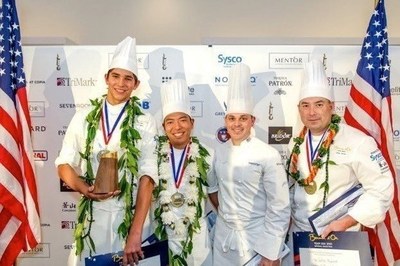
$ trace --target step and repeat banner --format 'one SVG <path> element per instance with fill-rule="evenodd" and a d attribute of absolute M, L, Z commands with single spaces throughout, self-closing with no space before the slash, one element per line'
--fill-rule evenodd
<path fill-rule="evenodd" d="M 224 46 L 137 46 L 140 86 L 135 93 L 140 97 L 143 110 L 153 114 L 158 122 L 161 130 L 161 106 L 159 89 L 162 83 L 175 78 L 187 79 L 192 115 L 195 119 L 195 127 L 194 134 L 209 147 L 215 147 L 228 139 L 223 119 L 226 109 L 225 99 L 227 92 L 229 70 L 232 65 L 243 62 L 251 67 L 251 81 L 255 102 L 255 115 L 257 119 L 255 130 L 257 136 L 280 151 L 283 163 L 287 158 L 286 146 L 292 136 L 297 135 L 300 127 L 297 111 L 298 95 L 303 64 L 312 59 L 317 58 L 325 61 L 330 84 L 333 88 L 336 100 L 336 113 L 343 115 L 361 49 L 360 46 L 322 45 L 317 46 L 305 45 L 234 45 Z M 90 105 L 89 99 L 106 94 L 106 85 L 104 79 L 115 46 L 26 46 L 23 50 L 28 91 L 29 108 L 32 119 L 33 142 L 41 218 L 42 242 L 36 249 L 20 255 L 18 265 L 40 266 L 45 265 L 65 265 L 72 245 L 77 207 L 78 193 L 71 191 L 58 177 L 54 162 L 61 148 L 62 141 L 70 121 L 75 112 Z M 391 86 L 394 120 L 394 141 L 396 167 L 400 169 L 400 47 L 391 45 L 389 54 L 391 58 Z"/>

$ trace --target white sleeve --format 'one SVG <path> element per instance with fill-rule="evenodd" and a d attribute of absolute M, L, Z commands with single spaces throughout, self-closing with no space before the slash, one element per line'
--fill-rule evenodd
<path fill-rule="evenodd" d="M 140 145 L 139 147 L 141 154 L 140 158 L 138 162 L 138 176 L 139 178 L 145 175 L 150 176 L 157 185 L 158 183 L 157 161 L 156 146 L 156 142 L 157 128 L 156 123 L 153 117 L 149 114 L 147 114 L 138 116 L 136 122 L 136 127 L 141 137 L 140 142 L 139 140 Z"/>
<path fill-rule="evenodd" d="M 87 129 L 86 128 L 87 123 L 85 121 L 88 112 L 77 112 L 71 120 L 63 140 L 61 151 L 55 161 L 56 168 L 57 167 L 62 164 L 68 164 L 75 168 L 79 168 L 81 161 L 81 157 L 79 152 L 83 152 Z"/>
<path fill-rule="evenodd" d="M 354 154 L 354 160 L 352 163 L 352 167 L 358 180 L 362 184 L 365 191 L 360 197 L 356 203 L 349 212 L 349 215 L 363 225 L 369 227 L 373 227 L 377 224 L 383 221 L 392 201 L 394 192 L 393 179 L 392 175 L 385 160 L 382 155 L 381 151 L 379 151 L 375 142 L 371 137 L 366 137 L 360 144 Z"/>

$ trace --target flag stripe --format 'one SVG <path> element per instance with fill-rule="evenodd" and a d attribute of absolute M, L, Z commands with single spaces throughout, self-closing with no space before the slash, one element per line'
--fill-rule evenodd
<path fill-rule="evenodd" d="M 349 101 L 345 109 L 344 117 L 347 123 L 356 128 L 373 137 L 377 143 L 388 165 L 393 177 L 394 189 L 394 195 L 392 203 L 389 210 L 386 214 L 384 222 L 377 225 L 375 230 L 367 230 L 369 234 L 371 242 L 375 249 L 375 265 L 383 266 L 393 264 L 393 262 L 400 259 L 400 228 L 399 219 L 400 215 L 399 204 L 399 188 L 396 176 L 397 174 L 394 166 L 392 117 L 390 87 L 390 71 L 388 53 L 388 38 L 387 31 L 386 14 L 384 6 L 384 1 L 380 0 L 377 5 L 371 17 L 364 40 L 361 51 L 356 73 L 350 91 Z"/>
<path fill-rule="evenodd" d="M 18 19 L 16 9 L 15 0 L 2 0 L 0 3 L 1 7 L 0 22 L 0 99 L 0 133 L 2 137 L 0 141 L 0 231 L 0 265 L 13 265 L 17 257 L 20 253 L 36 246 L 40 241 L 40 230 L 39 207 L 37 197 L 37 193 L 31 137 L 31 126 L 26 89 L 25 75 L 23 71 L 23 62 Z"/>

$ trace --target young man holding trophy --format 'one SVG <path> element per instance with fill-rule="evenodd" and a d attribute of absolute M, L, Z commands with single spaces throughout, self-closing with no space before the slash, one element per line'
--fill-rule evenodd
<path fill-rule="evenodd" d="M 108 90 L 106 95 L 91 101 L 93 107 L 77 112 L 71 121 L 65 136 L 61 151 L 55 163 L 60 177 L 69 187 L 82 195 L 78 205 L 78 220 L 74 234 L 75 244 L 67 265 L 84 265 L 86 257 L 124 250 L 124 265 L 136 263 L 143 255 L 141 248 L 142 237 L 147 237 L 150 233 L 149 229 L 144 225 L 148 214 L 154 184 L 158 182 L 157 177 L 155 146 L 156 125 L 153 117 L 148 114 L 143 114 L 138 103 L 138 98 L 130 94 L 139 87 L 135 39 L 128 37 L 118 44 L 105 78 Z"/>

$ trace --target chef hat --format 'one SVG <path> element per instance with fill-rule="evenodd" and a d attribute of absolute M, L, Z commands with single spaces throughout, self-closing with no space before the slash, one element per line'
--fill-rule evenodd
<path fill-rule="evenodd" d="M 182 79 L 173 79 L 166 83 L 163 83 L 160 88 L 161 92 L 162 111 L 163 121 L 167 115 L 177 112 L 181 112 L 191 116 L 190 107 L 190 103 L 188 97 L 188 87 L 186 81 Z"/>
<path fill-rule="evenodd" d="M 333 91 L 328 84 L 328 80 L 326 75 L 324 66 L 322 62 L 318 60 L 313 60 L 305 64 L 300 92 L 299 101 L 309 97 L 322 97 L 327 99 L 331 101 L 334 101 Z"/>
<path fill-rule="evenodd" d="M 229 82 L 227 104 L 227 113 L 238 113 L 253 114 L 253 105 L 252 90 L 250 82 L 250 67 L 242 63 L 241 63 L 235 65 L 230 69 L 229 76 Z"/>
<path fill-rule="evenodd" d="M 109 66 L 109 70 L 115 68 L 119 68 L 124 69 L 130 71 L 137 76 L 138 76 L 138 72 L 136 52 L 136 39 L 129 36 L 122 41 L 118 44 L 114 53 L 113 56 L 111 63 Z"/>

